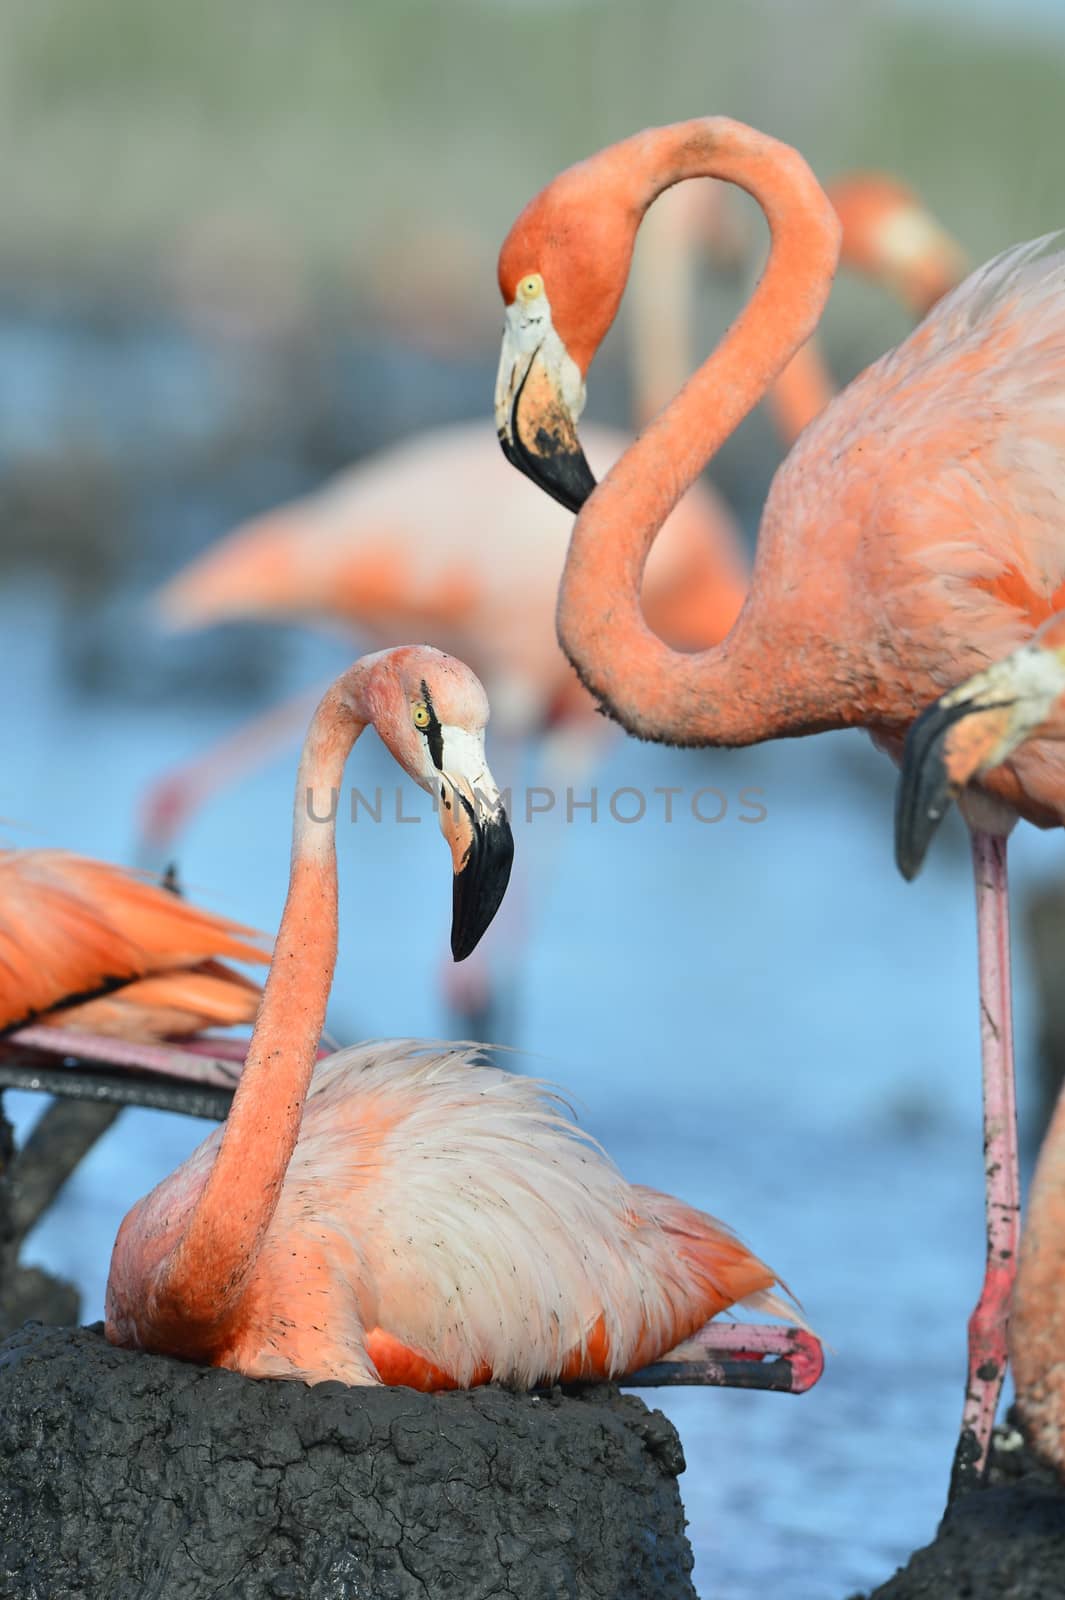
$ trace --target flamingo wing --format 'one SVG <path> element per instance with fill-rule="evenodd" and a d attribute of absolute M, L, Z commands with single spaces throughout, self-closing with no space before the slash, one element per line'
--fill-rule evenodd
<path fill-rule="evenodd" d="M 255 931 L 198 908 L 134 872 L 61 850 L 0 852 L 0 1029 L 7 1030 L 64 1004 L 71 1006 L 148 975 L 170 974 L 170 985 L 145 999 L 194 1011 L 190 986 L 195 981 L 207 1010 L 249 1008 L 248 981 L 224 969 L 225 975 L 202 964 L 220 958 L 264 964 L 269 958 L 267 944 Z M 198 979 L 176 976 L 181 968 L 201 968 Z M 83 1012 L 76 1025 L 85 1027 L 96 1022 Z"/>

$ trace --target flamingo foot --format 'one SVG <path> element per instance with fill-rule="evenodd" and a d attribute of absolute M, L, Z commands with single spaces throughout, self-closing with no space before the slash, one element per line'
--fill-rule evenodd
<path fill-rule="evenodd" d="M 817 1337 L 805 1329 L 771 1324 L 746 1325 L 711 1322 L 691 1339 L 648 1366 L 619 1380 L 625 1387 L 714 1386 L 799 1394 L 814 1387 L 824 1370 L 824 1351 Z"/>
<path fill-rule="evenodd" d="M 1016 1273 L 1020 1234 L 1019 1176 L 1012 1036 L 1009 922 L 1006 837 L 973 829 L 971 840 L 977 905 L 982 1047 L 987 1244 L 987 1264 L 980 1298 L 969 1322 L 968 1375 L 962 1425 L 951 1474 L 947 1505 L 985 1481 L 996 1411 L 1006 1372 L 1008 1316 Z"/>
<path fill-rule="evenodd" d="M 948 1506 L 970 1490 L 981 1487 L 986 1479 L 994 1422 L 1007 1368 L 1007 1338 L 1008 1316 L 1015 1276 L 1015 1261 L 989 1264 L 981 1296 L 968 1324 L 968 1376 L 961 1431 L 955 1450 L 948 1495 Z"/>

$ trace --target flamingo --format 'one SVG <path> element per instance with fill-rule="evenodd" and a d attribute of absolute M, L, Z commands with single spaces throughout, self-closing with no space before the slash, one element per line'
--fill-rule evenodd
<path fill-rule="evenodd" d="M 188 1037 L 208 1027 L 229 1027 L 253 1020 L 261 995 L 260 986 L 225 964 L 229 960 L 265 964 L 270 956 L 262 938 L 252 930 L 193 905 L 180 896 L 127 869 L 61 850 L 35 849 L 0 851 L 0 1035 L 25 1039 L 29 1029 L 41 1045 L 51 1033 L 58 1051 L 66 1041 L 58 1035 L 72 1030 L 106 1038 L 141 1041 Z"/>
<path fill-rule="evenodd" d="M 1020 794 L 1027 794 L 1034 772 L 1040 777 L 1039 804 L 1044 807 L 1052 796 L 1054 810 L 1032 820 L 1065 825 L 1065 614 L 1058 612 L 1037 629 L 1029 641 L 943 695 L 923 712 L 907 734 L 897 799 L 896 832 L 897 857 L 904 876 L 911 879 L 920 868 L 932 838 L 951 802 L 982 805 L 987 776 L 1003 767 Z M 1065 1261 L 1061 1245 L 1065 1235 L 1065 1095 L 1063 1091 L 1043 1142 L 1031 1189 L 1014 1284 L 1008 1337 L 1020 1416 L 1038 1453 L 1065 1477 L 1065 1379 L 1061 1357 L 1065 1342 Z M 1005 943 L 999 958 L 1003 1013 L 1009 1023 L 1008 924 L 1003 910 L 1001 922 Z M 1004 896 L 1006 835 L 996 838 L 995 878 Z M 1027 813 L 1018 805 L 1002 815 L 1005 824 Z"/>
<path fill-rule="evenodd" d="M 896 755 L 914 715 L 943 689 L 1024 639 L 1051 609 L 1065 574 L 1065 550 L 1058 527 L 1063 443 L 1060 375 L 1065 355 L 1063 255 L 1023 245 L 975 273 L 937 305 L 906 341 L 868 368 L 806 429 L 774 479 L 763 515 L 749 596 L 726 641 L 706 651 L 682 656 L 654 636 L 639 608 L 641 568 L 670 507 L 812 333 L 825 304 L 837 262 L 840 222 L 801 155 L 776 140 L 728 119 L 711 117 L 637 134 L 563 173 L 525 208 L 504 242 L 498 271 L 507 316 L 495 407 L 499 437 L 509 459 L 570 508 L 578 511 L 559 596 L 558 635 L 583 680 L 607 711 L 638 737 L 691 745 L 738 745 L 859 725 Z M 767 216 L 773 241 L 766 270 L 747 307 L 711 357 L 596 488 L 576 433 L 587 370 L 620 302 L 635 231 L 646 208 L 670 184 L 702 174 L 722 178 L 752 193 Z M 1006 1239 L 1016 1232 L 1016 1142 L 1002 984 L 993 967 L 1004 951 L 1004 871 L 997 873 L 1002 798 L 1034 820 L 1046 819 L 1053 799 L 1049 759 L 1027 765 L 1023 787 L 1008 767 L 985 774 L 982 813 L 974 818 L 974 857 L 980 893 L 981 976 L 989 1218 L 1009 1218 Z M 968 1385 L 952 1484 L 955 1494 L 982 1475 L 1006 1360 L 1005 1324 L 1012 1262 L 997 1221 L 989 1230 L 989 1269 L 970 1324 Z"/>
<path fill-rule="evenodd" d="M 509 825 L 484 755 L 487 696 L 468 667 L 429 646 L 390 649 L 358 660 L 327 692 L 310 725 L 297 777 L 289 890 L 262 1005 L 227 1123 L 129 1213 L 117 1234 L 107 1288 L 106 1331 L 109 1341 L 266 1377 L 436 1389 L 499 1381 L 523 1388 L 544 1380 L 608 1377 L 653 1362 L 731 1304 L 742 1303 L 796 1320 L 771 1271 L 718 1222 L 671 1197 L 627 1184 L 594 1142 L 579 1133 L 544 1086 L 483 1064 L 474 1049 L 401 1041 L 356 1046 L 315 1062 L 338 948 L 335 813 L 320 798 L 339 789 L 348 753 L 370 723 L 414 782 L 435 796 L 456 871 L 452 944 L 456 959 L 468 955 L 492 919 L 507 885 L 512 849 Z"/>

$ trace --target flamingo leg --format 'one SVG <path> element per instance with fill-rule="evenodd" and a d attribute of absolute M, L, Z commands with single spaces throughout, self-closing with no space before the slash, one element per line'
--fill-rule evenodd
<path fill-rule="evenodd" d="M 1007 838 L 973 828 L 971 838 L 977 909 L 982 1062 L 987 1245 L 986 1268 L 982 1291 L 968 1324 L 968 1375 L 961 1430 L 952 1468 L 948 1504 L 985 1479 L 996 1410 L 1007 1367 L 1007 1327 L 1010 1302 L 1016 1273 L 1020 1231 L 1019 1172 L 1013 1055 L 1007 862 Z"/>
<path fill-rule="evenodd" d="M 617 1380 L 623 1387 L 714 1386 L 803 1394 L 817 1383 L 824 1369 L 824 1353 L 818 1338 L 807 1330 L 773 1324 L 720 1323 L 712 1320 L 691 1339 L 648 1366 Z"/>

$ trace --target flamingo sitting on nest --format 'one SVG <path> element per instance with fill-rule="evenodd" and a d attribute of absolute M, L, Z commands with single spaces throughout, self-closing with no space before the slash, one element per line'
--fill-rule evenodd
<path fill-rule="evenodd" d="M 484 755 L 487 697 L 465 665 L 429 647 L 405 647 L 365 657 L 335 682 L 313 718 L 298 771 L 289 893 L 260 1012 L 228 1122 L 125 1218 L 116 1241 L 108 1284 L 106 1332 L 110 1341 L 264 1376 L 436 1389 L 499 1381 L 515 1386 L 622 1374 L 655 1361 L 729 1305 L 743 1303 L 801 1321 L 775 1289 L 777 1278 L 720 1223 L 672 1198 L 625 1182 L 593 1141 L 580 1134 L 543 1086 L 484 1065 L 472 1049 L 401 1042 L 357 1046 L 315 1063 L 338 948 L 335 816 L 307 800 L 339 788 L 349 750 L 370 722 L 413 781 L 437 797 L 456 872 L 452 945 L 457 959 L 469 954 L 491 920 L 506 888 L 512 849 L 509 825 Z M 781 1331 L 751 1328 L 752 1354 L 771 1347 Z"/>
<path fill-rule="evenodd" d="M 734 746 L 858 725 L 895 753 L 917 713 L 942 690 L 1022 641 L 1065 598 L 1065 554 L 1060 515 L 1065 454 L 1061 375 L 1065 365 L 1065 259 L 1039 245 L 1019 247 L 976 273 L 938 305 L 902 345 L 873 364 L 806 429 L 774 480 L 763 515 L 750 591 L 736 624 L 721 645 L 689 656 L 671 650 L 648 628 L 639 603 L 641 569 L 670 507 L 812 333 L 825 303 L 837 262 L 840 221 L 800 155 L 767 136 L 723 118 L 706 118 L 640 134 L 561 174 L 519 217 L 502 248 L 499 276 L 508 316 L 497 393 L 497 423 L 505 454 L 564 504 L 579 509 L 559 597 L 559 636 L 587 686 L 631 734 L 680 744 Z M 707 362 L 597 487 L 575 435 L 587 371 L 618 307 L 640 218 L 662 188 L 704 174 L 725 179 L 751 192 L 767 214 L 773 241 L 767 268 L 748 306 Z M 1006 1314 L 1017 1239 L 1017 1156 L 1003 975 L 1005 886 L 1000 814 L 985 803 L 974 823 L 984 1049 L 988 1270 L 969 1328 L 969 1376 L 951 1493 L 982 1477 L 1006 1362 Z M 1035 820 L 1056 819 L 1054 762 L 1019 755 L 1024 782 L 1006 765 L 984 775 L 983 788 Z"/>

